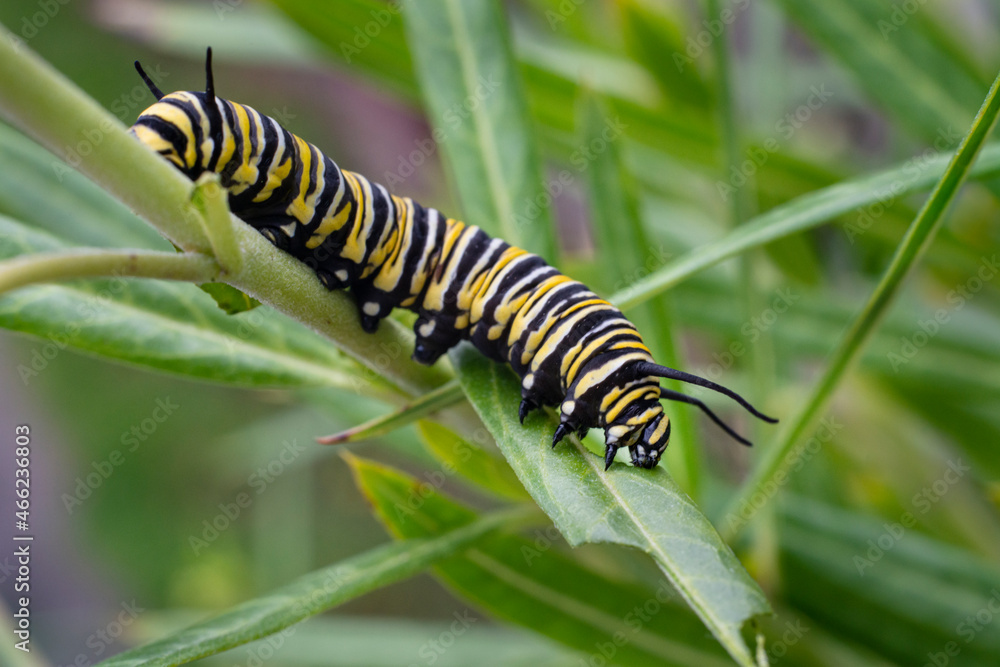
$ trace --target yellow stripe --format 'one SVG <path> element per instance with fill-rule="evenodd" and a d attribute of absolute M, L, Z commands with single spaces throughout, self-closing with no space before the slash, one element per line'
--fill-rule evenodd
<path fill-rule="evenodd" d="M 373 270 L 381 266 L 388 256 L 393 255 L 401 238 L 401 229 L 395 216 L 388 210 L 390 206 L 387 202 L 386 218 L 383 222 L 381 234 L 374 247 L 371 255 L 366 262 Z M 384 186 L 372 185 L 373 209 L 376 190 L 391 198 L 391 207 L 396 210 L 396 199 L 385 191 Z"/>
<path fill-rule="evenodd" d="M 472 320 L 477 322 L 482 319 L 486 305 L 493 297 L 507 273 L 507 266 L 516 259 L 529 254 L 524 250 L 514 247 L 509 247 L 502 255 L 488 274 L 486 280 L 473 300 L 472 311 Z"/>
<path fill-rule="evenodd" d="M 564 275 L 558 274 L 548 278 L 541 283 L 527 303 L 520 309 L 512 324 L 511 331 L 508 337 L 508 346 L 512 345 L 516 340 L 520 339 L 524 330 L 537 315 L 536 308 L 545 302 L 544 297 L 561 286 L 575 281 Z"/>
<path fill-rule="evenodd" d="M 148 127 L 139 125 L 140 126 L 134 126 L 130 129 L 140 141 L 151 149 L 157 152 L 163 150 L 167 150 L 171 151 L 169 155 L 160 155 L 180 168 L 185 168 L 172 143 L 163 138 L 162 135 Z"/>
<path fill-rule="evenodd" d="M 574 316 L 574 314 L 583 309 L 588 309 L 587 313 L 583 314 L 584 317 L 592 312 L 599 310 L 591 307 L 603 301 L 599 299 L 591 299 L 576 304 L 557 317 L 550 317 L 545 319 L 537 330 L 530 333 L 525 343 L 522 354 L 521 363 L 526 365 L 534 356 L 539 346 L 543 344 L 544 339 L 552 327 L 565 320 Z"/>
<path fill-rule="evenodd" d="M 412 209 L 410 205 L 410 200 L 405 200 L 393 196 L 393 200 L 399 213 L 399 225 L 403 231 L 402 237 L 396 245 L 394 252 L 374 282 L 374 287 L 388 293 L 393 290 L 399 285 L 405 263 L 406 256 L 412 243 L 413 230 L 412 217 Z"/>
<path fill-rule="evenodd" d="M 551 355 L 556 352 L 574 326 L 581 320 L 593 313 L 605 309 L 610 309 L 606 302 L 591 305 L 571 315 L 559 318 L 559 326 L 552 335 L 548 336 L 542 346 L 535 355 L 532 361 L 532 370 L 537 369 Z"/>
<path fill-rule="evenodd" d="M 338 215 L 325 217 L 307 242 L 305 247 L 312 249 L 317 247 L 333 232 L 342 228 L 350 217 L 352 209 L 352 202 L 348 202 Z"/>
<path fill-rule="evenodd" d="M 233 173 L 232 179 L 233 183 L 228 190 L 234 195 L 239 195 L 256 182 L 259 175 L 256 147 L 251 141 L 251 122 L 250 115 L 245 106 L 240 104 L 234 104 L 236 123 L 243 140 L 242 154 L 243 158 L 241 164 Z M 259 127 L 258 137 L 262 136 L 263 128 Z M 256 117 L 252 122 L 258 124 Z"/>
<path fill-rule="evenodd" d="M 441 253 L 441 262 L 449 261 L 446 266 L 439 266 L 425 296 L 423 307 L 429 310 L 440 311 L 444 308 L 444 296 L 454 277 L 454 269 L 455 261 L 461 257 L 461 251 L 469 242 L 476 231 L 475 227 L 467 227 L 462 222 L 449 219 L 445 223 L 449 225 Z M 452 249 L 457 243 L 460 247 L 456 252 L 452 253 Z M 471 233 L 465 234 L 466 228 Z"/>
<path fill-rule="evenodd" d="M 651 356 L 650 350 L 639 340 L 634 340 L 632 341 L 623 341 L 616 343 L 609 348 L 612 351 L 624 349 L 637 349 L 645 352 Z"/>
<path fill-rule="evenodd" d="M 219 157 L 216 164 L 215 173 L 221 173 L 231 160 L 236 150 L 236 141 L 232 129 L 225 120 L 225 115 L 223 114 L 222 130 L 223 138 Z M 227 104 L 220 100 L 218 103 L 221 106 Z M 219 113 L 223 113 L 221 108 Z"/>
<path fill-rule="evenodd" d="M 341 256 L 359 265 L 364 259 L 366 248 L 367 234 L 374 216 L 373 208 L 370 204 L 370 189 L 365 188 L 367 181 L 352 172 L 344 171 L 345 176 L 358 204 L 355 212 L 352 231 L 348 236 L 346 243 L 341 252 Z"/>
<path fill-rule="evenodd" d="M 624 409 L 639 398 L 648 391 L 648 386 L 640 386 L 626 393 L 618 399 L 613 407 L 605 412 L 605 418 L 607 423 L 612 423 L 621 412 Z"/>
<path fill-rule="evenodd" d="M 640 379 L 627 382 L 624 386 L 617 386 L 613 387 L 606 392 L 602 398 L 600 408 L 600 412 L 606 414 L 612 405 L 623 393 L 640 384 L 645 384 L 645 379 Z"/>
<path fill-rule="evenodd" d="M 621 330 L 613 326 L 609 331 L 599 336 L 586 345 L 581 351 L 580 345 L 576 345 L 571 352 L 574 354 L 567 353 L 564 357 L 561 369 L 561 376 L 565 378 L 567 386 L 571 385 L 582 365 L 591 359 L 597 350 L 611 339 L 621 334 Z"/>
<path fill-rule="evenodd" d="M 657 445 L 662 438 L 669 425 L 670 421 L 668 417 L 660 420 L 658 425 L 649 439 L 649 444 Z"/>
<path fill-rule="evenodd" d="M 610 359 L 596 369 L 590 371 L 585 374 L 577 381 L 575 391 L 575 397 L 582 397 L 587 391 L 601 383 L 616 370 L 629 361 L 648 360 L 648 355 L 641 353 L 631 353 L 616 358 Z"/>
<path fill-rule="evenodd" d="M 633 426 L 647 424 L 652 421 L 655 416 L 663 412 L 662 406 L 657 405 L 649 408 L 643 412 L 626 420 L 626 424 Z M 655 396 L 650 395 L 642 398 L 655 398 Z"/>
<path fill-rule="evenodd" d="M 296 197 L 286 209 L 286 213 L 302 223 L 307 225 L 315 215 L 315 204 L 316 198 L 322 191 L 324 184 L 323 170 L 318 170 L 318 177 L 313 193 L 307 196 L 308 191 L 313 182 L 313 153 L 309 144 L 297 136 L 293 136 L 300 159 L 301 169 Z"/>
<path fill-rule="evenodd" d="M 430 254 L 433 253 L 438 228 L 441 223 L 441 216 L 435 209 L 428 209 L 426 218 L 428 227 L 427 236 L 411 281 L 410 294 L 415 296 L 420 294 L 429 276 L 427 270 L 430 259 Z M 411 199 L 407 199 L 411 208 L 415 205 Z"/>
<path fill-rule="evenodd" d="M 293 160 L 284 139 L 284 133 L 278 132 L 277 137 L 277 144 L 272 163 L 267 174 L 267 180 L 264 186 L 254 199 L 255 203 L 266 201 L 276 189 L 282 185 L 291 173 Z M 276 162 L 283 157 L 284 162 Z M 269 122 L 261 118 L 262 123 Z M 262 132 L 260 136 L 263 136 L 263 127 Z"/>
<path fill-rule="evenodd" d="M 498 239 L 491 239 L 487 244 L 480 257 L 470 270 L 462 287 L 459 291 L 457 304 L 459 309 L 466 311 L 470 310 L 472 303 L 489 271 L 487 264 L 496 248 L 502 241 Z"/>
<path fill-rule="evenodd" d="M 191 118 L 181 109 L 169 104 L 162 104 L 155 111 L 154 115 L 164 121 L 176 126 L 180 132 L 186 136 L 188 140 L 186 149 L 183 156 L 178 156 L 184 161 L 183 168 L 190 168 L 195 164 L 196 158 L 196 148 L 194 144 L 195 138 Z"/>

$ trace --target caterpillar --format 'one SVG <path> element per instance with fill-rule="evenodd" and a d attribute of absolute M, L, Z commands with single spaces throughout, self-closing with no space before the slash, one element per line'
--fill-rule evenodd
<path fill-rule="evenodd" d="M 605 469 L 609 468 L 619 448 L 627 446 L 634 467 L 655 468 L 669 442 L 671 426 L 660 402 L 663 398 L 696 406 L 735 440 L 750 445 L 698 399 L 660 386 L 658 378 L 668 378 L 705 387 L 730 397 L 759 419 L 774 423 L 732 390 L 700 377 L 656 364 L 634 325 L 614 306 L 534 255 L 407 198 L 390 194 L 385 187 L 342 168 L 312 145 L 250 107 L 216 97 L 210 48 L 206 57 L 206 92 L 180 91 L 164 95 L 136 61 L 135 68 L 157 101 L 141 113 L 129 132 L 193 180 L 205 172 L 216 172 L 228 194 L 230 210 L 280 249 L 306 263 L 329 290 L 348 288 L 358 306 L 361 328 L 371 334 L 396 306 L 416 312 L 414 361 L 429 365 L 464 338 L 490 359 L 509 364 L 521 380 L 520 422 L 541 405 L 559 406 L 560 422 L 552 438 L 553 448 L 569 433 L 585 434 L 592 426 L 605 429 Z"/>

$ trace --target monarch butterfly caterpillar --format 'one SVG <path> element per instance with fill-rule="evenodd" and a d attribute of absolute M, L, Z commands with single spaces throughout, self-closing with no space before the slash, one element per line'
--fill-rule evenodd
<path fill-rule="evenodd" d="M 552 440 L 553 447 L 569 434 L 600 426 L 605 432 L 605 467 L 609 468 L 619 447 L 628 447 L 633 465 L 653 469 L 667 446 L 671 428 L 659 399 L 664 398 L 696 405 L 733 438 L 749 445 L 698 399 L 659 386 L 659 378 L 669 378 L 706 387 L 733 398 L 757 418 L 774 423 L 731 390 L 703 378 L 656 364 L 636 329 L 617 308 L 536 256 L 407 198 L 398 197 L 360 175 L 342 169 L 313 146 L 250 107 L 216 97 L 209 48 L 206 63 L 206 92 L 161 92 L 136 61 L 135 67 L 157 101 L 140 115 L 130 132 L 193 180 L 205 172 L 218 173 L 233 213 L 262 233 L 274 245 L 307 264 L 329 290 L 349 288 L 358 306 L 362 329 L 371 333 L 396 306 L 416 311 L 414 361 L 429 365 L 464 338 L 490 359 L 509 363 L 521 380 L 520 421 L 541 405 L 560 405 L 561 420 Z"/>

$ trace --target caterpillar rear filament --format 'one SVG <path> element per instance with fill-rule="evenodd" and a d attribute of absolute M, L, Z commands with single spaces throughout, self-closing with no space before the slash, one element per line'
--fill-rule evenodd
<path fill-rule="evenodd" d="M 359 308 L 362 329 L 371 333 L 396 306 L 416 311 L 414 360 L 429 365 L 464 338 L 489 358 L 508 363 L 521 379 L 520 420 L 542 405 L 559 405 L 561 419 L 552 440 L 553 447 L 568 434 L 598 427 L 605 429 L 605 465 L 609 467 L 619 447 L 628 447 L 633 465 L 650 469 L 658 463 L 670 438 L 670 423 L 663 411 L 660 398 L 694 404 L 737 441 L 749 445 L 699 400 L 659 386 L 659 378 L 670 378 L 706 387 L 731 397 L 759 419 L 774 423 L 733 391 L 705 379 L 656 364 L 635 327 L 614 306 L 534 255 L 412 200 L 392 195 L 383 186 L 339 167 L 316 148 L 250 107 L 215 96 L 209 49 L 206 65 L 207 91 L 162 93 L 136 62 L 136 69 L 158 101 L 140 115 L 130 132 L 193 180 L 205 172 L 217 173 L 228 193 L 231 210 L 276 246 L 307 264 L 329 290 L 349 288 Z"/>

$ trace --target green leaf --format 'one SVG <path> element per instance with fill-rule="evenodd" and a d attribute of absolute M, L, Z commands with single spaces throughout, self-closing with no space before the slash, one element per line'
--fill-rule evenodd
<path fill-rule="evenodd" d="M 970 130 L 925 204 L 916 217 L 871 297 L 851 324 L 831 356 L 821 376 L 791 419 L 787 419 L 775 442 L 768 447 L 741 488 L 728 505 L 723 514 L 726 534 L 733 535 L 748 524 L 739 512 L 763 484 L 771 481 L 773 476 L 784 471 L 795 459 L 807 430 L 814 424 L 879 324 L 910 272 L 932 242 L 943 222 L 945 213 L 957 195 L 960 188 L 967 178 L 985 141 L 995 126 L 1000 109 L 1000 76 L 997 76 Z"/>
<path fill-rule="evenodd" d="M 92 246 L 171 250 L 171 244 L 128 209 L 78 172 L 68 168 L 49 152 L 5 124 L 0 124 L 0 213 L 50 232 L 54 235 L 71 243 Z"/>
<path fill-rule="evenodd" d="M 270 1 L 306 31 L 321 40 L 338 60 L 351 67 L 359 69 L 388 83 L 400 93 L 413 99 L 419 97 L 419 90 L 413 75 L 413 63 L 404 37 L 400 4 L 381 2 L 377 0 L 339 0 L 336 12 L 330 12 L 328 3 L 321 0 L 272 0 Z"/>
<path fill-rule="evenodd" d="M 572 438 L 573 444 L 550 449 L 553 421 L 533 414 L 521 427 L 516 416 L 521 387 L 512 373 L 466 348 L 452 352 L 452 359 L 467 395 L 526 489 L 572 546 L 588 542 L 608 542 L 636 547 L 649 554 L 683 598 L 733 658 L 741 665 L 754 665 L 750 650 L 744 643 L 739 631 L 745 621 L 770 610 L 764 595 L 702 513 L 678 487 L 662 467 L 651 471 L 616 465 L 605 473 L 602 461 Z"/>
<path fill-rule="evenodd" d="M 911 161 L 901 166 L 840 183 L 808 194 L 756 216 L 717 241 L 702 245 L 613 295 L 610 300 L 625 311 L 706 269 L 752 248 L 763 246 L 778 239 L 816 227 L 841 215 L 884 201 L 896 201 L 908 194 L 926 189 L 935 183 L 944 173 L 951 156 L 939 155 L 917 166 Z M 992 177 L 1000 173 L 1000 144 L 986 147 L 969 174 L 978 178 Z M 868 227 L 858 221 L 847 226 L 851 241 L 868 232 Z"/>
<path fill-rule="evenodd" d="M 211 381 L 248 386 L 336 386 L 389 400 L 398 400 L 399 392 L 379 377 L 368 373 L 313 333 L 280 317 L 272 309 L 260 309 L 229 317 L 193 285 L 118 278 L 74 282 L 64 286 L 47 285 L 30 287 L 0 296 L 0 327 L 41 337 L 45 347 L 60 348 L 67 347 L 119 361 Z M 67 248 L 60 240 L 0 216 L 0 257 L 5 258 Z M 46 368 L 48 361 L 41 352 L 27 364 L 21 364 L 18 370 L 24 382 L 29 382 Z"/>
<path fill-rule="evenodd" d="M 511 50 L 504 15 L 497 0 L 423 0 L 404 4 L 404 24 L 430 122 L 435 127 L 434 138 L 444 153 L 461 200 L 466 222 L 480 227 L 495 236 L 552 259 L 555 251 L 553 223 L 548 203 L 542 203 L 541 174 L 532 129 L 517 68 Z"/>
<path fill-rule="evenodd" d="M 405 43 L 402 24 L 397 13 L 389 21 L 372 23 L 377 12 L 394 6 L 370 0 L 342 0 L 335 16 L 330 14 L 327 3 L 320 0 L 271 0 L 306 32 L 325 45 L 329 54 L 338 61 L 389 83 L 409 97 L 416 97 L 417 84 L 414 79 L 410 50 L 402 47 Z M 616 89 L 617 78 L 604 76 L 595 80 L 585 79 L 586 85 L 607 96 L 612 112 L 621 119 L 628 137 L 650 150 L 653 164 L 637 173 L 651 183 L 661 187 L 659 175 L 675 168 L 679 159 L 686 169 L 703 171 L 717 165 L 718 141 L 711 119 L 701 112 L 682 108 L 665 113 Z M 552 59 L 541 59 L 537 54 L 549 50 L 550 42 L 545 40 L 545 49 L 536 48 L 537 34 L 515 39 L 515 48 L 532 117 L 545 129 L 546 148 L 554 150 L 562 160 L 569 162 L 580 148 L 573 139 L 575 130 L 572 115 L 566 113 L 580 95 L 582 78 L 577 62 L 597 56 L 607 61 L 606 52 L 576 48 L 571 68 L 556 68 Z M 827 185 L 834 179 L 830 169 L 778 152 L 759 170 L 762 194 L 770 201 L 783 201 L 802 192 Z M 361 37 L 367 28 L 375 36 Z"/>
<path fill-rule="evenodd" d="M 1000 626 L 996 622 L 996 609 L 1000 608 L 1000 569 L 993 563 L 919 533 L 912 525 L 913 515 L 898 515 L 885 521 L 840 509 L 803 497 L 792 497 L 782 504 L 780 539 L 781 555 L 790 601 L 822 626 L 883 655 L 895 664 L 924 665 L 932 654 L 943 654 L 950 642 L 961 653 L 952 655 L 957 665 L 995 665 L 1000 651 Z M 994 622 L 983 623 L 988 612 Z"/>
<path fill-rule="evenodd" d="M 649 70 L 660 84 L 663 91 L 676 106 L 691 106 L 704 109 L 709 108 L 712 102 L 712 92 L 693 63 L 686 62 L 684 36 L 681 19 L 670 14 L 668 8 L 642 0 L 626 0 L 620 3 L 625 44 L 635 58 Z"/>
<path fill-rule="evenodd" d="M 517 517 L 510 512 L 498 512 L 430 538 L 410 540 L 388 544 L 305 576 L 265 596 L 248 601 L 213 619 L 200 623 L 160 641 L 126 652 L 100 663 L 103 667 L 165 667 L 181 664 L 224 651 L 274 633 L 305 619 L 369 592 L 415 575 L 434 563 L 474 543 Z"/>
<path fill-rule="evenodd" d="M 260 302 L 241 291 L 224 283 L 205 283 L 198 286 L 205 292 L 211 296 L 223 312 L 232 315 L 251 310 L 261 305 Z"/>
<path fill-rule="evenodd" d="M 428 421 L 420 421 L 417 427 L 418 434 L 425 446 L 437 460 L 441 462 L 445 471 L 456 471 L 463 477 L 476 484 L 477 488 L 488 491 L 508 500 L 527 500 L 529 496 L 505 460 L 498 456 L 461 437 L 443 425 Z"/>
<path fill-rule="evenodd" d="M 968 124 L 968 105 L 975 104 L 975 96 L 958 100 L 950 88 L 954 80 L 938 80 L 933 69 L 925 67 L 922 62 L 911 60 L 908 54 L 899 48 L 900 41 L 892 39 L 880 30 L 880 23 L 857 8 L 866 0 L 831 0 L 824 2 L 804 2 L 797 0 L 780 0 L 779 4 L 799 25 L 843 62 L 870 96 L 908 125 L 911 130 L 928 141 L 935 141 L 939 133 Z M 940 50 L 935 50 L 935 59 L 946 57 Z"/>
<path fill-rule="evenodd" d="M 606 142 L 607 148 L 595 156 L 587 174 L 587 183 L 598 255 L 600 276 L 595 288 L 621 287 L 635 279 L 637 264 L 642 266 L 652 247 L 641 220 L 637 185 L 627 171 L 616 142 Z M 671 420 L 673 446 L 667 450 L 666 461 L 682 489 L 696 498 L 701 484 L 704 464 L 695 439 L 695 426 L 687 411 L 681 410 Z M 675 343 L 671 303 L 667 295 L 661 295 L 634 312 L 632 320 L 642 334 L 654 356 L 660 363 L 675 368 L 684 368 Z M 578 113 L 583 145 L 589 145 L 603 136 L 608 122 L 605 108 L 591 95 L 584 95 Z M 673 390 L 681 390 L 680 382 L 669 380 L 662 384 Z"/>
<path fill-rule="evenodd" d="M 463 400 L 464 395 L 457 381 L 453 380 L 405 404 L 396 411 L 376 418 L 365 423 L 338 433 L 316 439 L 322 444 L 330 445 L 347 443 L 376 438 L 408 425 L 415 421 Z"/>
<path fill-rule="evenodd" d="M 552 528 L 536 530 L 532 539 L 497 534 L 477 544 L 474 548 L 438 564 L 434 572 L 461 596 L 501 618 L 517 623 L 572 647 L 617 664 L 662 666 L 679 665 L 701 666 L 730 664 L 722 651 L 664 581 L 655 589 L 620 583 L 584 567 L 561 553 L 554 543 L 559 534 Z M 379 464 L 350 457 L 357 483 L 391 533 L 402 539 L 433 535 L 473 520 L 476 514 L 409 476 Z"/>
<path fill-rule="evenodd" d="M 435 658 L 434 667 L 464 667 L 481 663 L 483 656 L 489 656 L 489 667 L 579 667 L 578 658 L 569 650 L 529 631 L 476 623 L 465 628 L 460 638 L 449 646 L 447 651 L 436 651 L 431 643 L 451 621 L 433 617 L 418 620 L 391 615 L 349 615 L 345 612 L 314 617 L 309 622 L 284 631 L 286 642 L 278 636 L 247 644 L 235 656 L 220 655 L 198 662 L 199 667 L 233 667 L 238 654 L 249 667 L 257 665 L 251 656 L 279 655 L 281 667 L 398 667 L 412 664 L 419 650 L 429 658 Z M 165 635 L 165 628 L 181 628 L 197 619 L 196 615 L 188 612 L 160 612 L 149 610 L 129 630 L 130 638 L 139 633 L 139 639 Z M 10 667 L 23 667 L 14 663 Z"/>

